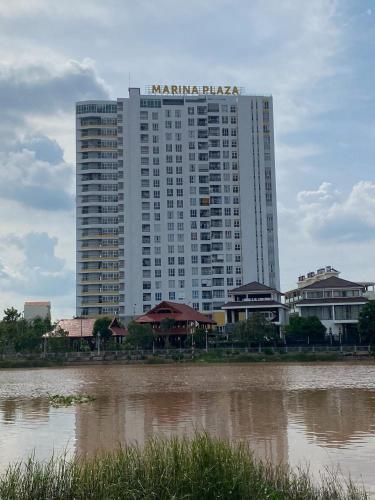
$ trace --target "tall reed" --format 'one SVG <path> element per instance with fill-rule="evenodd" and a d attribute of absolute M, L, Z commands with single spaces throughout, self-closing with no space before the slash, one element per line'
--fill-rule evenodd
<path fill-rule="evenodd" d="M 306 471 L 294 471 L 284 466 L 276 466 L 255 459 L 249 449 L 244 445 L 235 446 L 204 434 L 197 434 L 193 439 L 173 438 L 167 440 L 152 439 L 142 448 L 132 445 L 126 446 L 110 453 L 102 453 L 92 458 L 76 458 L 69 460 L 53 458 L 44 463 L 31 458 L 25 463 L 11 466 L 0 479 L 0 500 L 66 500 L 175 499 L 235 499 L 304 500 L 367 499 L 366 493 L 353 485 L 350 481 L 342 482 L 337 474 L 327 475 L 318 486 Z"/>

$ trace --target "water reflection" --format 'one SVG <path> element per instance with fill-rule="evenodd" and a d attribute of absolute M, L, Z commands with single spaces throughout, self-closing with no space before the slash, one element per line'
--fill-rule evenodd
<path fill-rule="evenodd" d="M 46 398 L 35 398 L 28 400 L 14 398 L 14 399 L 8 398 L 10 399 L 0 400 L 0 414 L 4 424 L 12 424 L 17 420 L 27 420 L 48 421 L 50 406 Z"/>
<path fill-rule="evenodd" d="M 62 450 L 67 446 L 82 454 L 93 454 L 99 449 L 111 449 L 127 441 L 137 441 L 142 445 L 152 435 L 190 435 L 197 430 L 205 429 L 215 435 L 233 440 L 246 440 L 258 456 L 272 460 L 276 463 L 289 461 L 293 465 L 309 460 L 313 470 L 338 463 L 356 479 L 362 474 L 367 486 L 375 487 L 375 474 L 372 469 L 375 445 L 375 366 L 326 364 L 318 365 L 266 365 L 152 366 L 105 366 L 23 371 L 0 371 L 0 468 L 4 468 L 12 460 L 25 458 L 34 448 L 37 456 L 48 457 L 51 452 Z M 94 403 L 56 410 L 48 406 L 48 393 L 74 393 L 85 392 L 97 396 Z"/>
<path fill-rule="evenodd" d="M 319 442 L 322 446 L 338 448 L 345 447 L 362 439 L 365 434 L 373 434 L 375 430 L 375 390 L 336 389 L 334 390 L 317 390 L 299 391 L 288 396 L 289 418 L 296 422 L 304 425 L 307 438 Z"/>

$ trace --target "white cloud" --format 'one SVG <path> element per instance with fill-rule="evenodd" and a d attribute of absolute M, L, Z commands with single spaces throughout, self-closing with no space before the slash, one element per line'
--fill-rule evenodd
<path fill-rule="evenodd" d="M 93 63 L 88 58 L 79 62 L 59 57 L 54 62 L 50 58 L 42 62 L 36 58 L 25 63 L 26 57 L 24 52 L 16 64 L 2 63 L 0 67 L 0 98 L 3 118 L 0 125 L 0 205 L 2 213 L 7 215 L 2 221 L 0 232 L 1 247 L 0 252 L 0 308 L 15 304 L 20 309 L 25 299 L 51 299 L 53 303 L 53 314 L 57 317 L 72 315 L 75 307 L 74 278 L 75 255 L 74 250 L 75 229 L 74 220 L 74 165 L 64 162 L 64 156 L 74 160 L 74 143 L 70 146 L 68 138 L 74 138 L 74 102 L 81 99 L 107 97 L 107 89 L 97 74 Z M 34 245 L 30 230 L 41 235 L 38 240 L 41 245 Z M 47 268 L 47 262 L 64 263 L 60 269 Z M 37 266 L 35 260 L 42 255 L 42 260 Z M 67 144 L 70 148 L 62 149 Z M 46 255 L 44 247 L 49 251 Z"/>
<path fill-rule="evenodd" d="M 107 22 L 115 16 L 114 12 L 109 11 L 102 2 L 95 0 L 80 0 L 80 2 L 74 2 L 73 0 L 62 2 L 52 2 L 49 0 L 13 0 L 10 2 L 4 2 L 0 3 L 0 15 L 6 19 L 12 19 L 22 17 L 29 17 L 34 15 L 43 16 L 48 16 L 66 17 L 71 18 L 73 9 L 75 15 L 87 19 L 93 19 L 100 22 Z"/>
<path fill-rule="evenodd" d="M 64 110 L 68 107 L 73 109 L 75 100 L 106 97 L 108 90 L 105 86 L 103 80 L 98 77 L 92 60 L 86 58 L 82 61 L 66 60 L 58 64 L 42 63 L 16 64 L 0 63 L 0 98 L 2 102 L 2 112 L 11 117 L 20 113 L 22 118 L 30 114 L 39 115 L 52 114 L 57 111 Z"/>
<path fill-rule="evenodd" d="M 373 215 L 375 211 L 375 182 L 361 181 L 352 186 L 350 191 L 346 193 L 334 188 L 332 184 L 324 182 L 315 190 L 305 190 L 298 193 L 296 206 L 286 206 L 282 203 L 279 207 L 279 238 L 282 290 L 290 289 L 295 286 L 297 276 L 330 264 L 342 272 L 342 277 L 355 281 L 362 281 L 375 279 L 375 219 Z"/>
<path fill-rule="evenodd" d="M 12 151 L 8 153 L 0 153 L 0 197 L 16 201 L 24 206 L 46 210 L 73 210 L 74 200 L 72 191 L 73 185 L 73 171 L 72 167 L 62 161 L 57 163 L 41 160 L 36 157 L 37 153 L 28 149 L 23 149 L 20 151 Z M 51 155 L 51 151 L 47 150 L 45 153 Z M 28 145 L 32 148 L 32 143 Z M 34 146 L 39 144 L 36 142 Z"/>
<path fill-rule="evenodd" d="M 276 159 L 277 163 L 277 175 L 283 177 L 283 181 L 290 183 L 290 174 L 308 174 L 312 168 L 309 164 L 309 161 L 313 158 L 315 158 L 323 153 L 323 148 L 313 143 L 306 143 L 299 145 L 293 145 L 280 142 L 277 145 Z"/>
<path fill-rule="evenodd" d="M 350 193 L 346 195 L 337 190 L 329 183 L 322 183 L 316 191 L 301 191 L 297 198 L 299 205 L 297 215 L 304 233 L 318 239 L 337 243 L 348 241 L 358 242 L 375 240 L 375 183 L 368 181 L 362 181 L 354 185 Z"/>
<path fill-rule="evenodd" d="M 339 191 L 333 190 L 333 186 L 327 182 L 323 182 L 317 190 L 306 191 L 306 190 L 299 192 L 297 196 L 297 200 L 302 207 L 306 207 L 307 209 L 312 208 L 314 209 L 317 206 L 325 205 L 328 203 L 332 203 L 339 194 Z"/>
<path fill-rule="evenodd" d="M 66 211 L 62 210 L 56 211 L 45 210 L 28 207 L 13 200 L 7 200 L 0 197 L 0 213 L 8 215 L 2 219 L 1 224 L 0 238 L 10 234 L 15 234 L 19 236 L 25 236 L 31 231 L 38 233 L 46 233 L 52 238 L 57 238 L 57 244 L 55 248 L 55 252 L 58 257 L 64 259 L 68 268 L 75 270 L 75 216 L 74 211 Z"/>
<path fill-rule="evenodd" d="M 57 237 L 51 237 L 46 233 L 30 232 L 22 236 L 12 233 L 0 237 L 0 307 L 4 308 L 13 305 L 21 309 L 24 300 L 31 299 L 45 299 L 52 300 L 55 316 L 64 311 L 66 304 L 74 304 L 74 272 L 66 267 L 65 260 L 56 256 L 55 248 L 58 242 Z M 10 300 L 14 300 L 13 304 Z"/>
<path fill-rule="evenodd" d="M 11 2 L 4 2 L 0 3 L 0 15 L 4 17 L 9 18 L 25 13 L 35 12 L 35 10 L 42 6 L 44 0 L 14 0 Z"/>

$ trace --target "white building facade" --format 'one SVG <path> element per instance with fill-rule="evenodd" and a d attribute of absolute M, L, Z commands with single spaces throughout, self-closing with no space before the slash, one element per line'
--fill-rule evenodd
<path fill-rule="evenodd" d="M 298 276 L 298 287 L 285 293 L 285 305 L 289 308 L 291 313 L 297 314 L 303 317 L 309 317 L 316 316 L 326 328 L 326 335 L 338 340 L 349 340 L 356 341 L 358 333 L 357 327 L 360 313 L 364 305 L 370 300 L 375 300 L 375 283 L 371 281 L 363 282 L 352 282 L 339 277 L 340 272 L 331 266 L 319 268 L 316 272 L 312 271 L 306 275 Z"/>
<path fill-rule="evenodd" d="M 227 301 L 228 291 L 245 283 L 256 281 L 279 290 L 279 273 L 272 98 L 263 96 L 217 93 L 218 88 L 204 87 L 192 93 L 171 87 L 164 92 L 155 86 L 155 91 L 141 95 L 140 88 L 129 88 L 129 97 L 110 101 L 90 101 L 76 103 L 77 142 L 77 316 L 117 315 L 124 319 L 147 311 L 162 300 L 184 302 L 205 313 L 214 314 Z"/>
<path fill-rule="evenodd" d="M 255 282 L 242 285 L 234 289 L 229 292 L 229 301 L 221 307 L 225 311 L 226 317 L 226 324 L 233 325 L 239 321 L 247 320 L 251 318 L 253 314 L 261 314 L 268 321 L 276 327 L 279 334 L 281 334 L 281 326 L 288 323 L 288 307 L 282 303 L 282 293 L 265 285 Z"/>
<path fill-rule="evenodd" d="M 24 303 L 24 319 L 27 321 L 31 321 L 38 318 L 43 319 L 51 319 L 51 301 L 28 301 Z"/>

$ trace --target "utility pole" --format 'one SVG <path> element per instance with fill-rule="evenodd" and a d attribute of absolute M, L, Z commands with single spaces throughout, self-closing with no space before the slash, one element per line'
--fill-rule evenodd
<path fill-rule="evenodd" d="M 101 337 L 100 332 L 98 332 L 97 337 L 97 353 L 99 357 L 100 355 L 100 345 Z"/>

